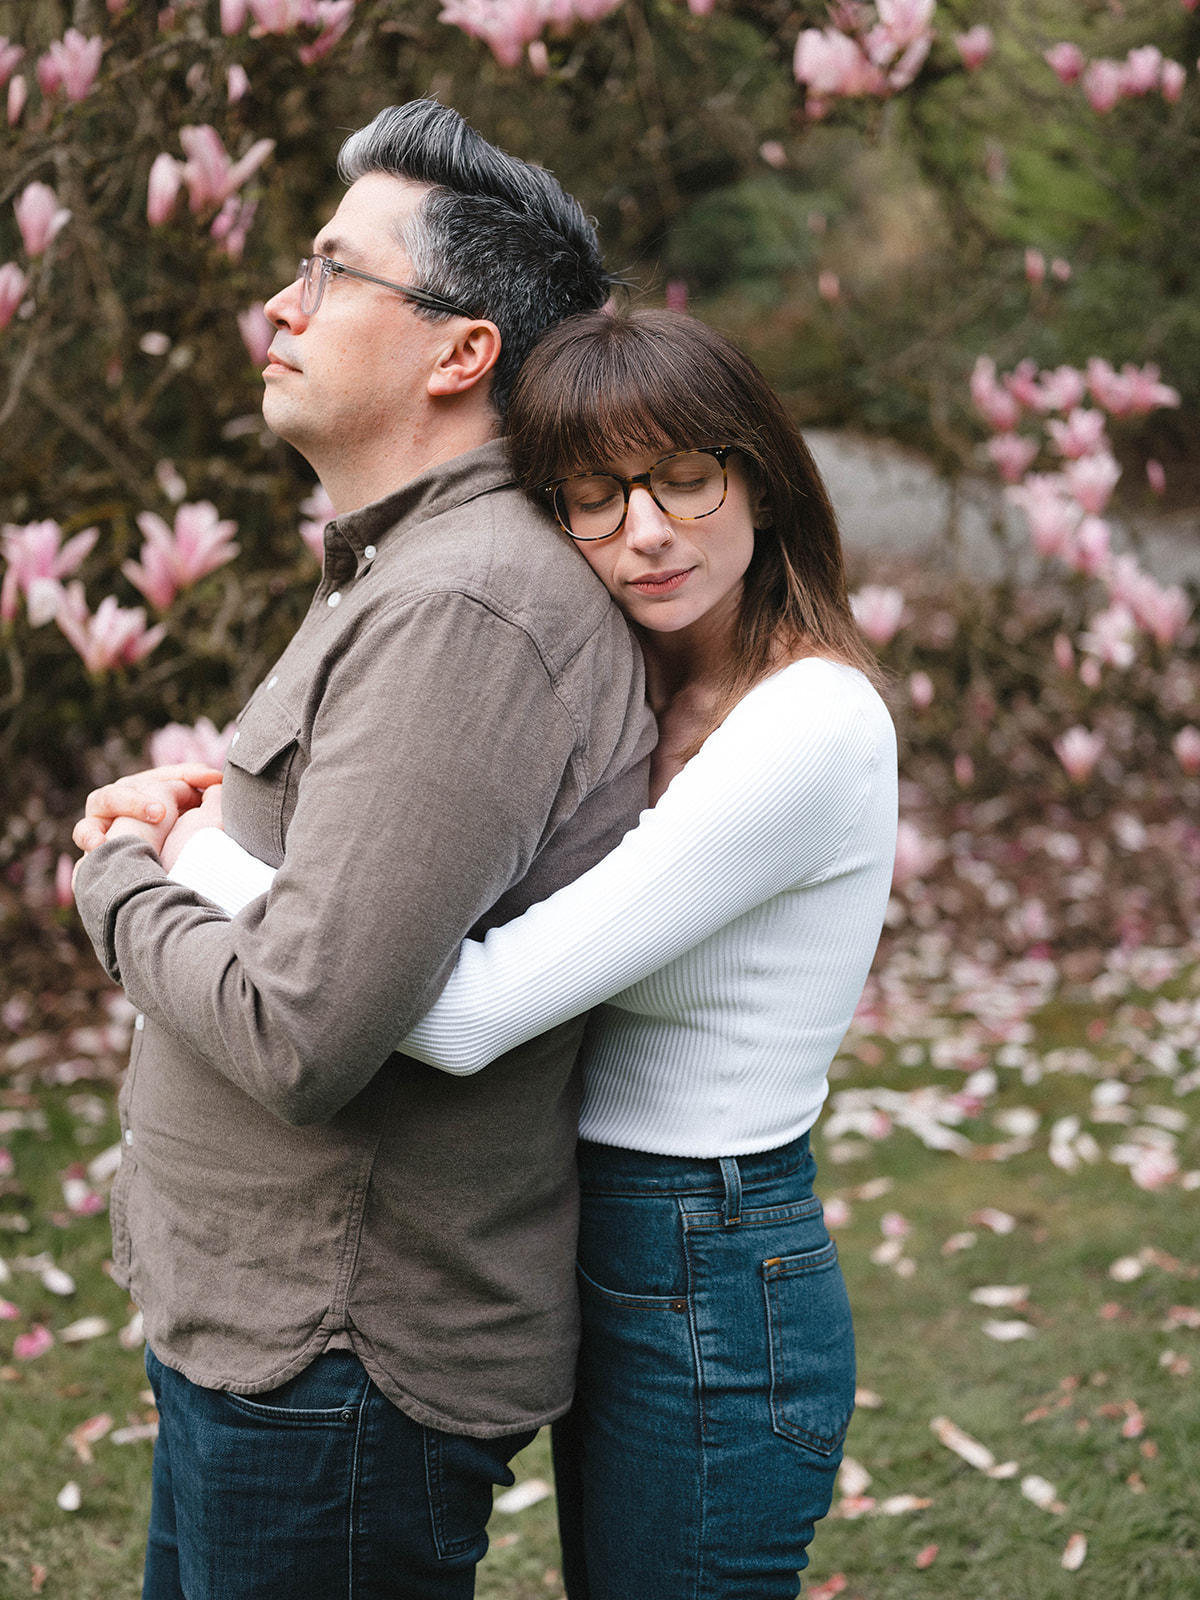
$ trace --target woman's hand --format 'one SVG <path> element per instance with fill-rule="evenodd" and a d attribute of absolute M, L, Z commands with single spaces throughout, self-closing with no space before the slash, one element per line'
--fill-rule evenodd
<path fill-rule="evenodd" d="M 200 805 L 187 811 L 178 818 L 164 842 L 159 852 L 164 868 L 170 873 L 187 842 L 202 828 L 222 828 L 222 788 L 219 782 L 205 789 Z"/>
<path fill-rule="evenodd" d="M 200 806 L 205 792 L 221 782 L 221 773 L 198 762 L 148 769 L 92 791 L 87 800 L 85 814 L 72 831 L 75 844 L 88 854 L 108 837 L 131 836 L 143 838 L 159 853 L 179 816 Z"/>

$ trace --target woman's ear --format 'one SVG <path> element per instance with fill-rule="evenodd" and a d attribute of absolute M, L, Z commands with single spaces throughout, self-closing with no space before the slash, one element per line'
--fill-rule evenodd
<path fill-rule="evenodd" d="M 492 371 L 500 355 L 502 336 L 494 323 L 482 319 L 470 321 L 447 341 L 440 351 L 427 381 L 427 392 L 432 397 L 453 396 L 471 389 Z"/>

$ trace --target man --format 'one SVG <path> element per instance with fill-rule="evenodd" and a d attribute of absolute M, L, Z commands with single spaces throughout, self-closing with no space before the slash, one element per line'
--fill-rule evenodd
<path fill-rule="evenodd" d="M 340 514 L 327 530 L 323 578 L 305 622 L 242 714 L 222 786 L 225 828 L 279 871 L 271 891 L 229 922 L 203 897 L 166 877 L 156 852 L 175 811 L 169 795 L 157 826 L 121 817 L 77 870 L 77 904 L 102 961 L 142 1011 L 121 1104 L 124 1158 L 112 1196 L 115 1274 L 143 1308 L 160 1418 L 145 1595 L 200 1600 L 470 1597 L 494 1483 L 511 1481 L 506 1461 L 570 1401 L 574 1347 L 575 1023 L 538 1038 L 471 1079 L 447 1077 L 390 1051 L 440 990 L 463 936 L 507 919 L 585 869 L 617 841 L 645 802 L 648 727 L 637 650 L 598 580 L 511 484 L 499 438 L 500 412 L 523 354 L 544 326 L 603 302 L 607 286 L 590 224 L 549 175 L 491 148 L 449 109 L 422 101 L 385 111 L 344 146 L 339 170 L 351 185 L 297 281 L 274 298 L 264 417 L 313 464 Z"/>

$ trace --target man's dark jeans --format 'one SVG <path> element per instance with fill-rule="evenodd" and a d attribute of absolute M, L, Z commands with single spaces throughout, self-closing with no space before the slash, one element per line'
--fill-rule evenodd
<path fill-rule="evenodd" d="M 487 1547 L 486 1527 L 494 1486 L 513 1483 L 507 1460 L 533 1438 L 532 1432 L 487 1441 L 439 1432 L 414 1422 L 383 1397 L 353 1353 L 327 1352 L 287 1384 L 264 1394 L 244 1397 L 199 1387 L 163 1364 L 147 1349 L 147 1369 L 161 1416 L 153 1470 L 153 1495 L 143 1600 L 471 1600 L 476 1566 Z"/>

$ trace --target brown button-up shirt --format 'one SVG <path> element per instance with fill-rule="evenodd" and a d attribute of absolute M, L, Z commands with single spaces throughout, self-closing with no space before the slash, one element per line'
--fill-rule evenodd
<path fill-rule="evenodd" d="M 269 894 L 228 922 L 205 899 L 166 878 L 151 849 L 131 838 L 108 841 L 84 861 L 77 904 L 102 961 L 144 1014 L 121 1099 L 124 1151 L 112 1198 L 115 1273 L 144 1311 L 148 1339 L 160 1358 L 201 1385 L 253 1394 L 280 1385 L 331 1344 L 353 1347 L 388 1398 L 416 1420 L 450 1431 L 489 1437 L 535 1426 L 566 1409 L 577 1338 L 573 1279 L 577 1081 L 573 1066 L 582 1023 L 569 1023 L 513 1051 L 473 1078 L 450 1077 L 391 1051 L 440 991 L 462 937 L 510 917 L 579 874 L 613 846 L 644 806 L 652 726 L 644 705 L 640 655 L 593 572 L 512 484 L 500 442 L 494 442 L 432 469 L 394 494 L 330 524 L 323 579 L 304 623 L 242 714 L 223 786 L 225 827 L 240 844 L 280 869 Z"/>

